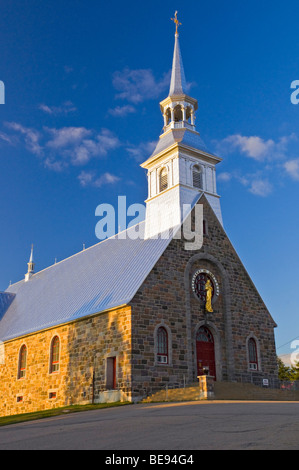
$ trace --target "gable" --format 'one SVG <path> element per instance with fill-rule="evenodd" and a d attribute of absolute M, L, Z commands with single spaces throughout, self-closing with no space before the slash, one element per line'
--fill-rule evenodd
<path fill-rule="evenodd" d="M 220 263 L 226 268 L 230 267 L 230 269 L 240 273 L 240 276 L 243 276 L 248 284 L 248 288 L 252 289 L 270 318 L 271 321 L 275 327 L 277 326 L 249 274 L 229 238 L 222 225 L 219 221 L 204 193 L 199 199 L 198 204 L 203 204 L 203 210 L 204 218 L 207 222 L 207 227 L 208 233 L 206 237 L 204 237 L 204 248 L 205 252 L 211 253 L 215 258 L 219 259 Z M 230 282 L 233 282 L 231 278 Z"/>

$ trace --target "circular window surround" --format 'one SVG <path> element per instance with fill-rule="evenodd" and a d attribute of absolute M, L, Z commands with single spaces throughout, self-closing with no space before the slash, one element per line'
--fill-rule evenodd
<path fill-rule="evenodd" d="M 220 293 L 219 285 L 217 280 L 214 274 L 210 271 L 206 269 L 199 269 L 193 274 L 192 279 L 192 290 L 195 297 L 199 302 L 200 300 L 196 293 L 195 287 L 195 283 L 197 276 L 201 274 L 205 274 L 210 277 L 213 283 L 214 287 L 214 293 L 212 301 L 215 302 L 215 301 L 218 297 Z"/>

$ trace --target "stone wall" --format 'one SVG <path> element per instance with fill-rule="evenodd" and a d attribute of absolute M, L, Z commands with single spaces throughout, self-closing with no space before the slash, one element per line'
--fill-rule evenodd
<path fill-rule="evenodd" d="M 5 343 L 5 364 L 0 366 L 0 416 L 23 413 L 81 403 L 109 401 L 109 393 L 115 398 L 122 399 L 130 399 L 129 385 L 131 378 L 131 310 L 129 306 L 104 313 L 14 340 Z M 116 388 L 123 393 L 108 392 L 106 386 L 106 361 L 109 356 L 116 356 Z M 60 368 L 58 373 L 50 373 L 50 346 L 52 339 L 57 334 L 60 339 Z M 28 353 L 27 360 L 26 377 L 18 380 L 18 368 L 19 352 L 22 344 L 26 344 Z M 56 398 L 49 399 L 50 392 L 56 392 Z M 23 400 L 17 403 L 17 396 L 23 396 Z"/>
<path fill-rule="evenodd" d="M 173 239 L 168 247 L 131 302 L 132 310 L 132 374 L 133 378 L 132 389 L 134 397 L 147 396 L 167 386 L 179 387 L 186 383 L 193 383 L 197 378 L 196 355 L 196 334 L 200 325 L 207 325 L 213 334 L 215 343 L 216 376 L 217 380 L 243 380 L 253 374 L 273 378 L 277 377 L 277 370 L 274 331 L 275 324 L 255 287 L 204 195 L 199 202 L 203 204 L 207 231 L 202 249 L 194 251 L 186 251 L 184 240 Z M 214 312 L 207 315 L 192 291 L 191 282 L 194 272 L 199 268 L 209 269 L 216 277 L 219 284 L 220 294 L 213 306 Z M 158 325 L 164 325 L 169 333 L 170 360 L 168 365 L 157 364 L 155 356 L 155 332 Z M 253 372 L 249 370 L 247 341 L 250 336 L 255 338 L 258 346 L 259 360 L 259 371 Z M 194 226 L 194 212 L 192 216 Z"/>
<path fill-rule="evenodd" d="M 248 380 L 252 374 L 265 378 L 277 378 L 277 370 L 274 334 L 274 322 L 217 218 L 203 195 L 200 201 L 203 205 L 207 231 L 202 249 L 193 251 L 186 250 L 184 239 L 173 239 L 128 306 L 103 313 L 43 331 L 5 343 L 5 364 L 0 366 L 0 416 L 27 412 L 79 403 L 101 402 L 119 399 L 138 400 L 166 387 L 179 387 L 197 381 L 196 335 L 200 326 L 207 325 L 213 334 L 215 346 L 216 376 L 217 381 L 235 381 Z M 206 269 L 213 273 L 219 283 L 219 295 L 213 303 L 213 313 L 207 314 L 192 291 L 192 276 L 197 269 Z M 155 335 L 159 326 L 163 326 L 168 332 L 169 353 L 167 365 L 157 363 Z M 51 340 L 57 334 L 60 339 L 60 369 L 58 373 L 49 374 L 50 348 Z M 249 370 L 247 348 L 248 337 L 255 337 L 258 347 L 259 369 L 256 373 Z M 118 393 L 107 390 L 107 361 L 108 357 L 116 357 L 116 387 Z M 26 377 L 22 379 L 17 378 L 19 351 L 24 343 L 28 350 Z M 56 398 L 49 399 L 50 392 L 56 392 Z M 22 396 L 23 400 L 17 403 L 17 396 Z"/>

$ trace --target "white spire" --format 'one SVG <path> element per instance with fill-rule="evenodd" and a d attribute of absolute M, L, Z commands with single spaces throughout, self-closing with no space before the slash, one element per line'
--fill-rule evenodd
<path fill-rule="evenodd" d="M 172 70 L 171 82 L 170 87 L 169 96 L 174 96 L 179 95 L 186 94 L 186 89 L 187 89 L 185 76 L 178 38 L 179 38 L 178 27 L 182 24 L 178 21 L 177 14 L 177 10 L 175 13 L 175 17 L 170 19 L 175 23 L 176 27 L 175 38 L 175 43 L 173 59 Z"/>
<path fill-rule="evenodd" d="M 175 37 L 175 42 L 172 69 L 171 81 L 170 85 L 169 96 L 174 96 L 178 95 L 187 94 L 187 85 L 185 77 L 184 69 L 181 55 L 178 36 L 176 32 Z"/>
<path fill-rule="evenodd" d="M 175 18 L 172 18 L 176 25 L 175 39 L 172 69 L 169 93 L 168 97 L 161 102 L 160 103 L 160 107 L 164 120 L 164 133 L 172 129 L 187 130 L 196 131 L 195 126 L 195 113 L 198 107 L 197 100 L 189 96 L 188 91 L 180 48 L 179 41 L 178 26 L 182 24 L 177 20 L 177 12 L 175 12 Z"/>
<path fill-rule="evenodd" d="M 32 243 L 31 249 L 31 253 L 29 261 L 29 264 L 34 264 L 33 251 L 33 249 L 34 247 Z"/>
<path fill-rule="evenodd" d="M 25 282 L 29 281 L 32 276 L 34 273 L 35 264 L 33 254 L 33 244 L 31 247 L 31 252 L 29 262 L 27 263 L 28 265 L 28 271 L 25 275 Z"/>

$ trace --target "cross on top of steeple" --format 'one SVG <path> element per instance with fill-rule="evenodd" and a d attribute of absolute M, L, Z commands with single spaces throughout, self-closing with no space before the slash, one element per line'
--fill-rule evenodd
<path fill-rule="evenodd" d="M 183 24 L 179 22 L 177 16 L 178 12 L 176 10 L 175 13 L 175 17 L 170 19 L 172 20 L 172 22 L 173 20 L 176 26 L 176 33 L 175 33 L 178 37 L 178 27 Z"/>

